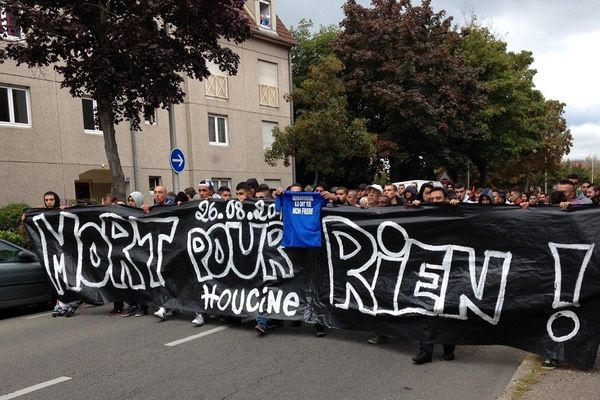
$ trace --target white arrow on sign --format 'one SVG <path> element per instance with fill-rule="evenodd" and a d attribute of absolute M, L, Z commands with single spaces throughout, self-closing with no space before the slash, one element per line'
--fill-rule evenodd
<path fill-rule="evenodd" d="M 184 160 L 180 152 L 179 154 L 178 152 L 177 157 L 172 158 L 172 162 L 175 163 L 177 163 L 179 168 L 181 168 L 184 162 Z"/>

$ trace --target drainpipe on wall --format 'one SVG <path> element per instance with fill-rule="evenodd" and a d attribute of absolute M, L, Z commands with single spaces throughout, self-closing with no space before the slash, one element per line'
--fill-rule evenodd
<path fill-rule="evenodd" d="M 131 142 L 132 150 L 132 159 L 133 171 L 134 187 L 135 191 L 141 191 L 140 189 L 139 174 L 137 158 L 136 130 L 135 132 L 132 125 L 130 125 Z"/>
<path fill-rule="evenodd" d="M 177 147 L 176 136 L 175 113 L 174 114 L 173 104 L 168 104 L 169 131 L 170 144 L 169 155 L 170 156 L 172 150 Z M 178 193 L 180 190 L 179 180 L 179 176 L 171 167 L 172 176 L 173 192 Z M 165 23 L 164 29 L 168 37 L 169 35 L 169 26 Z"/>
<path fill-rule="evenodd" d="M 171 153 L 171 150 L 177 148 L 176 136 L 175 115 L 174 111 L 173 104 L 169 104 L 168 108 L 169 124 L 170 149 L 169 154 Z M 179 179 L 179 175 L 171 168 L 172 175 L 173 189 L 172 187 L 173 192 L 178 193 L 180 190 Z"/>
<path fill-rule="evenodd" d="M 291 49 L 288 52 L 289 79 L 289 94 L 291 95 L 293 91 L 293 84 L 292 61 L 292 54 Z M 294 121 L 294 107 L 292 98 L 290 96 L 290 125 L 293 125 Z M 295 160 L 292 156 L 292 164 L 291 162 L 292 170 L 292 183 L 296 182 L 296 169 Z"/>

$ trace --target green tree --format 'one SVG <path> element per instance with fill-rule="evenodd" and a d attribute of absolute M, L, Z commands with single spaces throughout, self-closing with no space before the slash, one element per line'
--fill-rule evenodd
<path fill-rule="evenodd" d="M 525 182 L 525 187 L 529 187 L 530 177 L 534 184 L 543 187 L 549 187 L 552 183 L 549 177 L 553 176 L 560 171 L 561 161 L 563 157 L 569 153 L 572 146 L 573 137 L 570 131 L 567 127 L 567 123 L 564 117 L 565 108 L 566 104 L 555 100 L 547 100 L 545 103 L 545 120 L 546 126 L 542 134 L 542 140 L 531 156 L 523 161 L 526 166 L 526 171 L 531 173 L 531 176 L 527 175 Z"/>
<path fill-rule="evenodd" d="M 335 43 L 336 53 L 345 65 L 344 75 L 351 112 L 354 116 L 368 119 L 368 129 L 379 136 L 378 153 L 389 160 L 391 178 L 395 180 L 432 176 L 436 167 L 449 165 L 456 158 L 455 148 L 481 134 L 474 119 L 484 99 L 475 68 L 466 64 L 461 56 L 461 36 L 451 27 L 451 18 L 446 18 L 444 12 L 434 13 L 429 0 L 424 0 L 420 6 L 413 6 L 410 0 L 372 0 L 372 8 L 366 8 L 351 0 L 344 5 L 345 18 L 341 24 L 343 29 Z"/>
<path fill-rule="evenodd" d="M 344 65 L 333 54 L 322 59 L 320 63 L 309 67 L 308 77 L 304 80 L 300 88 L 296 89 L 291 96 L 295 103 L 304 105 L 297 110 L 299 116 L 293 125 L 287 127 L 282 131 L 276 128 L 274 132 L 275 140 L 271 148 L 265 152 L 265 160 L 272 166 L 282 159 L 285 165 L 289 165 L 291 156 L 301 161 L 307 170 L 313 173 L 315 183 L 324 175 L 344 177 L 346 173 L 338 168 L 342 162 L 356 158 L 370 157 L 374 152 L 373 139 L 367 131 L 365 121 L 360 119 L 350 119 L 347 112 L 347 102 L 343 81 L 339 78 Z"/>
<path fill-rule="evenodd" d="M 534 60 L 530 51 L 523 51 L 516 53 L 507 51 L 506 43 L 494 36 L 486 27 L 478 26 L 475 19 L 462 29 L 463 43 L 462 55 L 465 61 L 478 70 L 478 78 L 483 84 L 486 100 L 477 119 L 477 126 L 481 133 L 462 146 L 461 153 L 466 154 L 478 168 L 482 186 L 487 184 L 488 175 L 499 175 L 508 170 L 507 165 L 512 161 L 521 165 L 520 172 L 527 177 L 530 171 L 524 170 L 530 166 L 522 161 L 534 158 L 536 153 L 543 147 L 546 124 L 546 107 L 543 95 L 534 87 L 533 78 L 536 71 L 530 68 Z"/>
<path fill-rule="evenodd" d="M 296 42 L 296 44 L 292 50 L 292 74 L 294 87 L 301 87 L 303 81 L 307 78 L 310 66 L 319 64 L 324 57 L 333 53 L 331 44 L 337 37 L 340 31 L 339 27 L 333 25 L 325 26 L 321 26 L 318 32 L 312 33 L 313 22 L 309 19 L 301 19 L 297 27 L 292 27 L 290 30 Z"/>
<path fill-rule="evenodd" d="M 185 94 L 181 87 L 184 75 L 198 80 L 209 76 L 206 59 L 216 63 L 223 70 L 235 75 L 240 57 L 230 49 L 220 44 L 219 39 L 239 43 L 251 36 L 250 20 L 243 9 L 244 0 L 191 0 L 182 2 L 177 0 L 144 1 L 130 0 L 59 1 L 3 0 L 0 5 L 12 11 L 16 23 L 26 35 L 26 40 L 9 42 L 0 52 L 0 61 L 10 58 L 29 67 L 52 67 L 62 75 L 61 87 L 67 88 L 74 97 L 91 96 L 97 101 L 98 107 L 96 118 L 102 127 L 106 153 L 112 176 L 113 192 L 120 198 L 125 198 L 125 182 L 115 137 L 115 125 L 127 119 L 134 128 L 139 128 L 140 115 L 145 109 L 164 108 L 183 102 Z"/>

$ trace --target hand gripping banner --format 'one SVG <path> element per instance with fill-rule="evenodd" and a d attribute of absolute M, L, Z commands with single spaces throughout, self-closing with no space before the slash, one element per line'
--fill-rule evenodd
<path fill-rule="evenodd" d="M 593 367 L 600 338 L 600 263 L 595 243 L 600 234 L 600 210 L 589 207 L 565 211 L 552 207 L 530 208 L 439 205 L 416 208 L 389 207 L 364 210 L 352 207 L 323 208 L 321 215 L 322 245 L 318 248 L 282 248 L 283 224 L 272 202 L 262 200 L 254 202 L 194 201 L 178 207 L 155 207 L 149 214 L 124 206 L 85 206 L 56 211 L 32 209 L 26 213 L 26 226 L 36 251 L 59 297 L 79 296 L 91 300 L 128 301 L 185 310 L 246 317 L 264 314 L 276 318 L 318 322 L 331 327 L 366 330 L 431 343 L 462 344 L 505 344 L 587 368 Z"/>

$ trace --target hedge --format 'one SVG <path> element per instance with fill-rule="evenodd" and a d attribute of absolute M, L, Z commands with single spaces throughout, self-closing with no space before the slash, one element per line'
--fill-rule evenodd
<path fill-rule="evenodd" d="M 23 247 L 30 248 L 29 240 L 26 234 L 21 220 L 24 210 L 30 207 L 26 204 L 22 203 L 18 203 L 14 204 L 10 204 L 0 208 L 0 238 L 7 240 Z"/>

